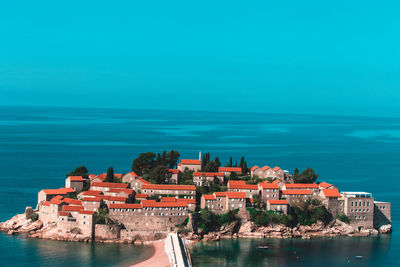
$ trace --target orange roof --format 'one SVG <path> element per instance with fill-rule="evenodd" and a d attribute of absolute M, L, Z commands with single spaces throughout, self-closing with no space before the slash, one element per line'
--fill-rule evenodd
<path fill-rule="evenodd" d="M 128 184 L 120 183 L 104 182 L 94 182 L 90 185 L 96 187 L 101 187 L 118 188 L 127 188 L 128 186 Z"/>
<path fill-rule="evenodd" d="M 114 177 L 119 179 L 122 178 L 122 174 L 114 174 Z"/>
<path fill-rule="evenodd" d="M 65 205 L 62 207 L 62 211 L 79 211 L 83 209 L 83 207 L 81 206 L 73 206 Z"/>
<path fill-rule="evenodd" d="M 246 198 L 246 196 L 244 192 L 226 192 L 227 198 L 231 198 L 229 199 L 236 198 Z"/>
<path fill-rule="evenodd" d="M 141 204 L 155 203 L 157 201 L 155 200 L 141 200 Z"/>
<path fill-rule="evenodd" d="M 276 167 L 273 168 L 274 171 L 278 171 L 282 169 L 281 168 L 276 166 Z"/>
<path fill-rule="evenodd" d="M 138 175 L 133 171 L 131 172 L 130 172 L 124 175 L 128 175 L 129 174 L 133 176 L 134 177 L 138 177 Z"/>
<path fill-rule="evenodd" d="M 181 159 L 180 163 L 185 165 L 201 165 L 201 161 L 200 160 L 192 159 Z"/>
<path fill-rule="evenodd" d="M 69 214 L 69 212 L 65 211 L 59 211 L 59 216 L 68 216 Z"/>
<path fill-rule="evenodd" d="M 102 191 L 90 190 L 82 192 L 83 195 L 96 196 L 98 196 L 102 194 Z"/>
<path fill-rule="evenodd" d="M 227 187 L 230 189 L 243 189 L 252 190 L 256 190 L 258 189 L 258 185 L 257 184 L 253 185 L 249 184 L 235 184 L 231 185 L 231 184 Z"/>
<path fill-rule="evenodd" d="M 253 203 L 254 203 L 254 199 L 252 198 L 250 198 L 250 202 Z"/>
<path fill-rule="evenodd" d="M 92 215 L 96 212 L 92 211 L 84 210 L 80 210 L 79 213 L 82 214 Z"/>
<path fill-rule="evenodd" d="M 88 176 L 91 180 L 97 177 L 95 174 L 89 174 Z"/>
<path fill-rule="evenodd" d="M 53 204 L 58 205 L 64 202 L 63 200 L 62 202 L 62 196 L 58 196 L 60 195 L 54 197 L 50 200 L 50 204 Z"/>
<path fill-rule="evenodd" d="M 243 180 L 229 180 L 228 183 L 228 187 L 234 185 L 243 185 L 247 183 Z"/>
<path fill-rule="evenodd" d="M 258 184 L 260 186 L 261 186 L 262 189 L 279 189 L 279 186 L 277 184 L 271 183 L 263 182 Z"/>
<path fill-rule="evenodd" d="M 288 204 L 287 200 L 268 200 L 268 202 L 272 205 L 282 205 L 282 204 L 286 205 Z"/>
<path fill-rule="evenodd" d="M 207 194 L 203 194 L 202 197 L 206 200 L 216 200 L 216 197 L 214 195 L 210 194 L 209 195 Z"/>
<path fill-rule="evenodd" d="M 101 174 L 100 174 L 96 177 L 94 178 L 97 178 L 101 180 L 102 181 L 104 181 L 106 179 L 107 175 L 107 173 L 103 173 Z"/>
<path fill-rule="evenodd" d="M 326 198 L 327 197 L 341 197 L 341 195 L 338 191 L 337 189 L 322 189 L 322 191 Z"/>
<path fill-rule="evenodd" d="M 112 201 L 121 201 L 125 202 L 127 198 L 125 197 L 114 196 L 110 196 L 109 200 Z"/>
<path fill-rule="evenodd" d="M 142 178 L 141 178 L 136 179 L 140 181 L 144 184 L 152 184 L 150 182 Z"/>
<path fill-rule="evenodd" d="M 259 168 L 258 166 L 254 166 L 249 170 L 253 171 Z"/>
<path fill-rule="evenodd" d="M 69 198 L 64 198 L 63 201 L 69 204 L 77 205 L 81 205 L 82 204 L 80 200 Z"/>
<path fill-rule="evenodd" d="M 226 192 L 214 192 L 214 195 L 218 197 L 226 197 Z"/>
<path fill-rule="evenodd" d="M 268 166 L 264 166 L 260 169 L 263 171 L 270 169 L 270 167 Z"/>
<path fill-rule="evenodd" d="M 210 177 L 212 177 L 216 176 L 216 173 L 214 172 L 194 172 L 193 175 L 194 176 Z"/>
<path fill-rule="evenodd" d="M 100 195 L 99 197 L 104 200 L 110 200 L 108 199 L 112 196 L 108 195 Z"/>
<path fill-rule="evenodd" d="M 50 195 L 63 195 L 74 192 L 74 189 L 70 188 L 60 188 L 58 189 L 44 189 L 42 190 L 45 194 Z"/>
<path fill-rule="evenodd" d="M 285 184 L 285 186 L 287 189 L 298 188 L 319 188 L 319 185 L 317 184 L 303 184 L 297 183 L 299 184 Z"/>
<path fill-rule="evenodd" d="M 239 167 L 219 167 L 218 170 L 220 172 L 242 172 L 242 169 Z"/>
<path fill-rule="evenodd" d="M 69 177 L 70 181 L 83 181 L 83 177 L 81 176 L 69 176 L 68 179 Z"/>
<path fill-rule="evenodd" d="M 196 202 L 196 200 L 194 199 L 189 199 L 177 198 L 176 201 L 179 202 L 185 202 L 189 204 L 195 204 Z"/>
<path fill-rule="evenodd" d="M 135 195 L 135 198 L 147 198 L 147 194 L 139 193 Z"/>
<path fill-rule="evenodd" d="M 143 184 L 142 189 L 149 189 L 168 190 L 188 190 L 195 191 L 196 189 L 194 185 L 182 185 L 164 184 Z"/>
<path fill-rule="evenodd" d="M 123 203 L 125 204 L 110 204 L 109 207 L 111 209 L 138 209 L 142 208 L 142 205 L 140 204 L 129 204 Z"/>
<path fill-rule="evenodd" d="M 312 192 L 309 190 L 283 190 L 282 193 L 284 195 L 312 195 Z"/>
<path fill-rule="evenodd" d="M 324 188 L 328 188 L 329 187 L 333 185 L 325 182 L 321 182 L 319 185 L 319 187 Z"/>
<path fill-rule="evenodd" d="M 131 195 L 133 193 L 133 189 L 125 188 L 110 188 L 109 192 L 116 193 L 125 192 L 126 194 Z"/>
<path fill-rule="evenodd" d="M 50 202 L 49 201 L 45 201 L 40 204 L 44 206 L 49 206 L 50 204 Z"/>
<path fill-rule="evenodd" d="M 272 182 L 274 184 L 278 184 L 280 181 L 277 179 Z"/>
<path fill-rule="evenodd" d="M 177 169 L 169 169 L 169 171 L 168 169 L 169 173 L 178 174 L 179 172 L 179 170 Z"/>
<path fill-rule="evenodd" d="M 162 197 L 161 200 L 161 202 L 177 202 L 177 199 L 174 197 Z"/>
<path fill-rule="evenodd" d="M 143 199 L 141 204 L 143 208 L 144 207 L 187 207 L 188 205 L 188 203 L 182 202 L 147 202 L 143 203 L 144 201 Z"/>
<path fill-rule="evenodd" d="M 101 202 L 102 198 L 98 197 L 85 197 L 87 198 L 83 198 L 82 201 L 85 202 Z"/>

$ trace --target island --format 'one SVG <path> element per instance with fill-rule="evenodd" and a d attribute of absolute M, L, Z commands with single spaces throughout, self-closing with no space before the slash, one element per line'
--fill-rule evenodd
<path fill-rule="evenodd" d="M 0 230 L 13 234 L 22 233 L 30 237 L 69 241 L 96 242 L 111 242 L 141 244 L 153 242 L 156 249 L 155 257 L 163 257 L 172 264 L 182 261 L 184 265 L 190 265 L 190 254 L 187 249 L 186 244 L 202 240 L 216 241 L 224 238 L 250 237 L 255 238 L 310 238 L 318 236 L 366 236 L 391 233 L 391 203 L 376 201 L 371 193 L 339 191 L 338 187 L 325 181 L 318 182 L 319 176 L 311 167 L 301 172 L 296 168 L 292 173 L 279 167 L 259 166 L 248 167 L 244 156 L 233 164 L 232 156 L 223 167 L 218 157 L 211 159 L 209 153 L 199 155 L 198 159 L 181 159 L 178 151 L 172 150 L 156 154 L 152 152 L 143 153 L 133 160 L 131 170 L 126 173 L 114 173 L 113 167 L 108 168 L 107 172 L 98 175 L 92 174 L 83 166 L 77 168 L 66 175 L 64 187 L 56 189 L 44 189 L 39 192 L 36 208 L 26 207 L 25 211 L 0 224 Z"/>

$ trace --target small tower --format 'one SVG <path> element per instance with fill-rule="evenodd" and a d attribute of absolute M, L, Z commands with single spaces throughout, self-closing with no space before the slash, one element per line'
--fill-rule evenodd
<path fill-rule="evenodd" d="M 201 161 L 202 160 L 201 155 L 201 151 L 199 151 L 199 160 Z"/>

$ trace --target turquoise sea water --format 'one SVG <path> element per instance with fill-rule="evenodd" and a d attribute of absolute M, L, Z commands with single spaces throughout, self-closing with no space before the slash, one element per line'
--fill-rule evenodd
<path fill-rule="evenodd" d="M 273 250 L 261 252 L 256 250 L 257 240 L 225 241 L 193 248 L 193 257 L 196 265 L 231 266 L 251 265 L 282 266 L 340 266 L 345 263 L 351 266 L 397 266 L 400 258 L 400 234 L 396 231 L 399 227 L 400 187 L 399 177 L 400 171 L 400 118 L 384 118 L 266 114 L 130 110 L 57 108 L 0 107 L 0 220 L 4 221 L 17 213 L 21 213 L 27 205 L 35 206 L 38 191 L 43 188 L 57 188 L 63 186 L 65 174 L 76 166 L 85 165 L 93 173 L 105 172 L 109 166 L 114 166 L 116 172 L 128 172 L 133 158 L 140 152 L 176 149 L 186 158 L 197 158 L 199 150 L 217 155 L 224 163 L 231 155 L 238 160 L 244 154 L 249 164 L 280 166 L 291 171 L 296 167 L 302 168 L 313 166 L 320 175 L 320 179 L 337 185 L 342 190 L 372 192 L 377 200 L 392 202 L 393 234 L 383 238 L 273 241 Z M 28 266 L 71 266 L 68 261 L 73 256 L 84 265 L 103 266 L 119 265 L 145 257 L 151 252 L 151 248 L 122 245 L 82 244 L 27 239 L 0 234 L 0 258 L 4 260 L 1 265 Z M 353 255 L 364 255 L 363 260 L 353 261 Z M 300 255 L 294 259 L 289 255 Z M 288 261 L 278 260 L 287 257 Z"/>

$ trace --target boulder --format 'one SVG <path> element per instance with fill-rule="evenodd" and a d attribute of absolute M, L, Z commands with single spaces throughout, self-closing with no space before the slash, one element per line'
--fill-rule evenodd
<path fill-rule="evenodd" d="M 392 225 L 390 224 L 386 224 L 388 225 L 382 225 L 384 226 L 379 227 L 378 231 L 380 232 L 378 233 L 384 234 L 391 233 L 392 231 Z"/>

